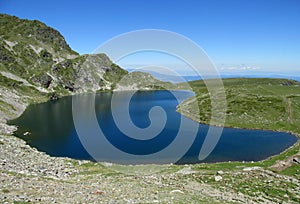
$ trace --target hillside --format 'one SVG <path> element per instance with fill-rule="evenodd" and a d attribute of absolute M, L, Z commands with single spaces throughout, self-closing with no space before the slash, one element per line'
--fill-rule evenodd
<path fill-rule="evenodd" d="M 253 129 L 264 129 L 297 133 L 300 134 L 300 83 L 294 80 L 282 79 L 252 78 L 234 78 L 230 79 L 223 79 L 224 88 L 225 90 L 227 107 L 226 114 L 226 121 L 224 125 L 227 127 L 233 127 Z M 203 123 L 210 124 L 211 108 L 211 100 L 205 85 L 203 81 L 192 81 L 190 84 L 196 94 L 196 97 L 190 99 L 181 104 L 178 110 L 183 114 L 199 122 Z M 195 112 L 194 107 L 199 107 L 200 115 L 194 115 Z M 214 124 L 218 126 L 222 124 Z"/>
<path fill-rule="evenodd" d="M 28 104 L 48 100 L 49 98 L 54 99 L 61 96 L 92 91 L 109 90 L 113 90 L 122 77 L 129 75 L 124 86 L 128 89 L 133 89 L 131 85 L 134 82 L 135 89 L 143 88 L 143 83 L 147 82 L 155 84 L 161 84 L 161 82 L 155 79 L 151 75 L 144 73 L 130 74 L 115 64 L 104 54 L 80 55 L 71 49 L 61 34 L 56 30 L 45 25 L 45 24 L 35 20 L 27 20 L 3 14 L 0 14 L 0 100 L 1 127 L 6 125 L 2 124 L 7 120 L 17 116 L 22 112 Z M 119 84 L 118 89 L 125 89 Z"/>
<path fill-rule="evenodd" d="M 91 91 L 102 90 L 108 91 L 119 90 L 175 88 L 172 84 L 159 81 L 148 74 L 137 72 L 129 74 L 111 61 L 105 54 L 87 55 L 80 55 L 71 49 L 59 32 L 38 21 L 23 20 L 16 17 L 0 14 L 0 178 L 0 203 L 144 203 L 300 203 L 300 197 L 299 142 L 288 150 L 265 161 L 253 162 L 230 162 L 211 164 L 177 165 L 157 165 L 125 166 L 114 164 L 88 162 L 64 158 L 51 157 L 29 146 L 22 140 L 12 135 L 16 127 L 6 125 L 7 120 L 18 117 L 29 104 L 42 102 L 62 96 Z M 283 79 L 224 79 L 228 108 L 226 114 L 226 126 L 249 128 L 259 128 L 294 132 L 299 134 L 300 112 L 299 107 L 299 82 Z M 210 98 L 202 80 L 189 83 L 197 96 L 180 105 L 178 110 L 186 116 L 203 123 L 210 123 Z M 197 105 L 200 109 L 200 115 L 195 115 L 193 109 Z M 183 88 L 180 84 L 177 88 Z"/>
<path fill-rule="evenodd" d="M 30 84 L 44 88 L 43 91 L 48 92 L 68 93 L 65 90 L 73 92 L 85 91 L 88 89 L 96 90 L 101 89 L 110 89 L 114 82 L 119 80 L 119 78 L 127 73 L 116 65 L 111 62 L 108 57 L 103 54 L 95 55 L 88 55 L 80 56 L 68 46 L 64 38 L 59 32 L 38 21 L 33 21 L 25 20 L 10 16 L 1 14 L 0 17 L 0 57 L 0 69 L 2 73 L 7 72 L 27 80 Z M 79 84 L 87 79 L 94 82 L 93 86 L 88 83 L 81 83 L 79 89 Z M 107 80 L 106 74 L 115 76 L 115 78 L 111 77 Z M 112 74 L 107 73 L 112 72 Z"/>

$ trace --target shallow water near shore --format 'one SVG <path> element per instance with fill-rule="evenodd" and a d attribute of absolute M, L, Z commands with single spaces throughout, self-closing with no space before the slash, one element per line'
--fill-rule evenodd
<path fill-rule="evenodd" d="M 181 157 L 177 163 L 180 164 L 205 162 L 209 163 L 227 161 L 258 161 L 280 153 L 297 142 L 297 137 L 288 133 L 259 130 L 252 130 L 228 128 L 224 128 L 221 138 L 212 152 L 205 160 L 199 161 L 198 156 L 209 127 L 208 125 L 198 124 L 176 112 L 176 106 L 184 100 L 193 95 L 193 93 L 188 91 L 137 91 L 130 100 L 129 110 L 131 121 L 139 128 L 145 128 L 152 125 L 149 118 L 149 112 L 152 107 L 158 106 L 164 109 L 167 118 L 165 126 L 161 132 L 156 137 L 146 140 L 139 140 L 128 137 L 116 126 L 111 109 L 111 101 L 113 93 L 105 92 L 96 94 L 95 99 L 95 110 L 99 126 L 107 139 L 114 147 L 130 155 L 145 155 L 157 152 L 167 147 L 175 140 L 180 126 L 181 117 L 192 126 L 198 126 L 197 134 L 190 147 Z M 72 96 L 67 96 L 56 101 L 30 105 L 20 117 L 8 123 L 19 127 L 15 134 L 16 136 L 23 139 L 31 146 L 52 156 L 79 159 L 95 160 L 83 146 L 74 126 L 72 111 Z M 144 158 L 124 161 L 120 157 L 117 161 L 103 155 L 97 161 L 113 162 L 130 164 L 163 163 L 169 163 L 173 160 L 172 155 L 168 155 L 161 157 L 156 160 L 148 160 Z M 188 141 L 190 138 L 190 131 L 188 128 L 183 131 Z M 125 102 L 118 100 L 118 107 L 122 108 Z M 126 98 L 129 93 L 123 91 L 120 97 Z M 78 97 L 90 98 L 90 94 L 83 94 Z M 89 121 L 82 119 L 83 123 L 88 125 Z M 175 92 L 179 102 L 173 95 Z M 160 115 L 156 115 L 157 119 L 162 117 Z"/>

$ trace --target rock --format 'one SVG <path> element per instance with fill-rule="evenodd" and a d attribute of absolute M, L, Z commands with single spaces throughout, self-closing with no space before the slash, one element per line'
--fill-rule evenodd
<path fill-rule="evenodd" d="M 85 160 L 78 160 L 78 165 L 81 165 L 89 163 L 91 161 Z"/>
<path fill-rule="evenodd" d="M 221 181 L 223 179 L 222 176 L 215 176 L 215 178 L 214 178 L 216 182 Z"/>
<path fill-rule="evenodd" d="M 286 86 L 291 86 L 295 85 L 295 82 L 291 80 L 288 80 L 282 83 L 281 84 L 281 85 Z"/>
<path fill-rule="evenodd" d="M 97 190 L 93 192 L 91 193 L 94 194 L 100 195 L 104 194 L 104 192 L 99 190 Z"/>
<path fill-rule="evenodd" d="M 46 50 L 42 50 L 40 53 L 40 57 L 46 59 L 46 60 L 50 60 L 51 59 L 52 61 L 52 54 Z"/>
<path fill-rule="evenodd" d="M 74 89 L 75 83 L 71 81 L 66 82 L 64 84 L 64 88 L 72 92 L 74 92 L 75 87 Z"/>
<path fill-rule="evenodd" d="M 255 166 L 253 167 L 247 167 L 243 169 L 243 171 L 247 171 L 258 170 L 262 168 L 260 167 Z"/>
<path fill-rule="evenodd" d="M 294 157 L 293 159 L 293 163 L 294 162 L 298 164 L 300 164 L 300 158 L 298 157 Z"/>
<path fill-rule="evenodd" d="M 39 84 L 40 85 L 45 88 L 48 88 L 52 82 L 53 81 L 52 77 L 47 74 L 42 74 L 44 75 L 36 76 L 32 77 L 31 80 L 32 81 L 35 83 Z"/>
<path fill-rule="evenodd" d="M 180 190 L 176 189 L 177 190 L 173 190 L 169 193 L 172 194 L 177 193 L 184 194 L 184 192 Z"/>
<path fill-rule="evenodd" d="M 58 95 L 56 93 L 52 93 L 50 97 L 51 102 L 52 101 L 55 101 L 59 99 Z"/>
<path fill-rule="evenodd" d="M 23 133 L 24 136 L 30 135 L 30 132 L 26 131 L 28 132 Z"/>
<path fill-rule="evenodd" d="M 218 175 L 223 175 L 225 173 L 221 170 L 220 170 L 218 171 L 217 172 Z"/>
<path fill-rule="evenodd" d="M 195 171 L 194 171 L 190 168 L 192 167 L 186 167 L 182 169 L 177 172 L 177 173 L 182 174 L 192 174 L 197 172 Z"/>
<path fill-rule="evenodd" d="M 109 167 L 113 166 L 113 164 L 108 162 L 103 162 L 102 164 L 107 167 Z"/>

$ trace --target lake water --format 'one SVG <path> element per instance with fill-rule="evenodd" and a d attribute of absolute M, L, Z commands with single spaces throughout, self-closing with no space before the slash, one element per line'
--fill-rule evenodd
<path fill-rule="evenodd" d="M 172 92 L 166 91 L 138 91 L 133 96 L 130 102 L 129 109 L 131 120 L 138 128 L 147 128 L 150 124 L 150 120 L 148 116 L 150 109 L 155 106 L 159 106 L 165 110 L 165 114 L 167 118 L 164 129 L 156 137 L 149 139 L 136 139 L 128 137 L 117 128 L 112 115 L 111 106 L 112 93 L 97 93 L 95 97 L 95 109 L 98 122 L 107 140 L 116 148 L 130 155 L 138 155 L 140 156 L 155 153 L 165 148 L 174 141 L 180 125 L 182 116 L 187 124 L 198 128 L 197 134 L 190 147 L 186 153 L 182 154 L 177 164 L 207 162 L 234 161 L 258 161 L 279 153 L 291 146 L 297 141 L 297 137 L 287 133 L 268 131 L 225 128 L 218 143 L 212 152 L 205 160 L 199 161 L 198 156 L 200 150 L 207 133 L 209 126 L 201 124 L 198 124 L 176 112 L 176 107 L 179 103 L 171 93 L 176 93 L 180 102 L 194 94 L 186 91 L 176 91 Z M 15 134 L 16 136 L 23 139 L 31 146 L 52 156 L 67 157 L 78 159 L 82 159 L 95 160 L 86 150 L 82 144 L 74 125 L 72 113 L 72 96 L 68 96 L 60 99 L 54 102 L 49 101 L 45 103 L 30 105 L 20 117 L 8 123 L 19 127 Z M 162 156 L 156 160 L 147 161 L 144 157 L 140 160 L 135 159 L 126 163 L 169 163 L 172 159 L 172 155 L 168 155 L 161 161 Z M 126 98 L 129 92 L 124 92 L 120 94 L 118 102 L 118 108 L 122 109 L 124 105 L 121 97 Z M 187 127 L 182 133 L 189 141 L 190 131 Z M 111 162 L 111 158 L 101 155 L 104 157 L 96 160 Z M 84 94 L 76 97 L 90 98 L 93 94 Z M 88 126 L 90 122 L 83 118 L 82 120 L 83 126 Z M 158 115 L 153 115 L 158 119 L 163 116 Z M 181 147 L 177 147 L 179 153 Z M 30 131 L 30 134 L 23 134 Z"/>

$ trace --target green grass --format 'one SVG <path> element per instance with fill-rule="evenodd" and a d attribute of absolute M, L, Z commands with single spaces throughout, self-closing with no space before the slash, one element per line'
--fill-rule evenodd
<path fill-rule="evenodd" d="M 223 80 L 227 106 L 226 115 L 226 121 L 223 125 L 227 127 L 233 127 L 255 129 L 264 129 L 289 132 L 300 133 L 300 87 L 298 82 L 285 79 L 251 79 L 241 78 L 239 79 L 225 79 Z M 190 103 L 193 99 L 187 101 L 180 105 L 179 112 L 181 112 L 187 116 L 199 122 L 210 124 L 211 116 L 211 100 L 206 87 L 203 81 L 195 81 L 190 83 L 191 86 L 196 94 L 196 99 L 194 102 Z M 198 107 L 200 111 L 200 119 L 197 110 Z M 223 124 L 215 124 L 219 126 Z"/>
<path fill-rule="evenodd" d="M 284 79 L 256 79 L 240 78 L 238 79 L 225 79 L 223 80 L 227 106 L 225 124 L 216 124 L 227 127 L 231 127 L 253 129 L 261 129 L 295 133 L 298 137 L 300 134 L 300 83 L 292 80 Z M 197 96 L 191 98 L 184 102 L 179 106 L 178 111 L 191 118 L 201 123 L 211 124 L 211 99 L 207 89 L 203 81 L 194 81 L 189 83 Z M 274 164 L 279 160 L 284 160 L 293 155 L 299 152 L 300 147 L 299 142 L 284 152 L 263 161 L 250 163 L 232 162 L 228 162 L 212 164 L 198 164 L 194 165 L 194 169 L 211 171 L 224 170 L 234 170 L 239 167 L 258 166 L 268 168 Z M 299 177 L 299 165 L 294 165 L 282 172 L 277 173 Z M 197 109 L 199 109 L 199 115 Z"/>
<path fill-rule="evenodd" d="M 280 160 L 284 160 L 293 155 L 297 154 L 299 151 L 300 145 L 300 141 L 297 143 L 292 147 L 288 149 L 282 153 L 278 155 L 276 155 L 264 161 L 262 161 L 262 165 L 265 167 L 267 167 L 271 166 L 276 163 L 276 161 Z"/>
<path fill-rule="evenodd" d="M 63 85 L 74 82 L 78 76 L 78 67 L 84 63 L 87 56 L 80 56 L 74 59 L 61 62 L 53 66 L 55 57 L 63 57 L 68 54 L 77 54 L 68 47 L 63 38 L 59 33 L 40 22 L 23 20 L 5 15 L 0 15 L 0 33 L 3 39 L 18 43 L 13 48 L 14 52 L 9 51 L 7 42 L 0 41 L 0 55 L 5 56 L 0 64 L 0 70 L 9 71 L 31 82 L 32 76 L 39 78 L 48 72 L 62 78 L 60 84 L 53 90 L 61 95 L 66 95 L 70 94 Z M 254 79 L 241 78 L 237 79 L 223 79 L 227 105 L 225 126 L 232 127 L 256 129 L 265 129 L 289 132 L 300 134 L 300 90 L 299 83 L 291 80 L 283 79 Z M 269 168 L 279 160 L 284 160 L 299 152 L 300 145 L 299 141 L 296 145 L 279 155 L 274 156 L 264 161 L 256 162 L 226 162 L 211 164 L 200 164 L 188 165 L 198 173 L 178 176 L 179 182 L 195 181 L 208 183 L 216 188 L 233 190 L 251 196 L 259 195 L 284 201 L 290 201 L 285 198 L 285 194 L 294 202 L 300 202 L 298 197 L 284 187 L 291 189 L 295 188 L 292 183 L 282 179 L 277 180 L 272 178 L 270 182 L 258 172 L 250 172 L 244 175 L 242 169 L 246 167 L 259 166 L 265 169 L 275 171 Z M 90 162 L 80 165 L 73 159 L 72 164 L 80 171 L 80 175 L 87 179 L 91 178 L 98 174 L 108 177 L 114 177 L 115 181 L 122 182 L 124 178 L 137 174 L 175 175 L 177 171 L 186 167 L 177 165 L 146 165 L 128 166 L 113 164 L 109 167 L 99 163 Z M 205 85 L 204 81 L 194 81 L 189 83 L 196 95 L 179 106 L 178 111 L 195 120 L 207 124 L 211 123 L 212 100 Z M 50 95 L 41 93 L 34 88 L 26 86 L 21 82 L 0 75 L 0 86 L 13 91 L 28 103 L 36 103 L 46 101 Z M 111 83 L 112 88 L 115 88 L 116 84 L 127 72 L 111 62 L 104 56 L 99 55 L 108 71 L 104 74 L 105 81 L 100 82 L 105 87 L 107 81 Z M 163 83 L 144 73 L 135 72 L 135 77 L 129 78 L 128 85 L 135 83 L 143 86 L 146 78 L 151 83 L 147 87 L 158 89 L 167 88 L 174 89 L 174 85 Z M 293 164 L 291 167 L 276 173 L 289 176 L 299 180 L 300 170 L 299 165 Z M 3 101 L 0 96 L 0 110 L 9 115 L 9 111 L 14 110 L 13 106 Z M 214 177 L 219 170 L 225 171 L 221 182 L 215 182 Z M 38 55 L 29 45 L 44 48 Z M 207 200 L 199 200 L 199 194 L 191 198 L 195 202 L 207 202 Z M 9 193 L 11 189 L 2 189 L 2 193 Z M 16 178 L 24 176 L 13 172 L 8 173 L 15 174 Z M 182 84 L 178 84 L 179 88 L 185 89 Z M 220 94 L 220 88 L 213 89 Z M 174 179 L 170 176 L 168 182 Z M 264 202 L 258 198 L 257 202 Z M 215 125 L 220 125 L 217 120 Z M 50 53 L 50 49 L 55 51 Z M 188 195 L 184 194 L 181 198 Z"/>
<path fill-rule="evenodd" d="M 300 180 L 300 169 L 299 164 L 293 164 L 292 166 L 280 172 L 280 174 L 286 175 L 288 176 L 292 176 L 299 180 Z"/>
<path fill-rule="evenodd" d="M 223 79 L 227 107 L 225 124 L 220 124 L 222 116 L 218 110 L 220 106 L 216 106 L 217 119 L 213 125 L 223 125 L 230 127 L 257 129 L 265 129 L 289 132 L 300 134 L 300 90 L 299 83 L 291 80 L 283 79 L 251 79 L 242 78 L 238 79 Z M 40 80 L 47 72 L 61 79 L 53 90 L 60 95 L 67 95 L 71 94 L 64 85 L 73 84 L 78 77 L 79 69 L 88 57 L 80 56 L 71 60 L 66 60 L 53 66 L 55 57 L 63 57 L 67 54 L 76 54 L 66 45 L 62 36 L 56 31 L 37 21 L 23 21 L 17 18 L 3 15 L 0 18 L 0 33 L 3 32 L 3 39 L 20 42 L 13 47 L 14 52 L 9 51 L 8 44 L 3 41 L 0 42 L 0 54 L 4 57 L 0 66 L 0 70 L 9 71 L 31 82 L 33 76 Z M 300 202 L 296 195 L 286 190 L 282 186 L 294 188 L 290 183 L 279 179 L 278 184 L 268 183 L 267 179 L 259 177 L 259 173 L 247 177 L 240 173 L 244 167 L 259 166 L 274 171 L 270 167 L 279 160 L 284 160 L 298 152 L 300 147 L 299 143 L 281 154 L 259 162 L 227 162 L 211 164 L 198 164 L 189 166 L 199 173 L 180 176 L 180 181 L 194 180 L 200 183 L 204 182 L 212 185 L 217 188 L 225 188 L 251 196 L 261 195 L 270 198 L 289 201 L 283 196 L 287 195 L 293 202 Z M 143 174 L 171 175 L 184 167 L 177 165 L 149 165 L 127 166 L 114 164 L 109 167 L 99 163 L 90 162 L 80 165 L 74 160 L 74 165 L 86 180 L 98 174 L 108 177 L 113 177 L 117 180 L 130 175 Z M 194 81 L 189 83 L 196 95 L 179 106 L 178 111 L 199 122 L 211 124 L 212 99 L 203 81 Z M 32 87 L 25 86 L 22 82 L 16 81 L 0 75 L 0 86 L 14 91 L 27 103 L 36 103 L 45 101 L 49 98 L 51 93 L 43 94 Z M 137 72 L 132 74 L 123 82 L 130 87 L 133 83 L 144 88 L 147 81 L 146 87 L 157 89 L 174 89 L 173 84 L 163 83 L 157 80 L 150 75 L 143 73 Z M 117 83 L 128 72 L 111 63 L 107 57 L 99 55 L 100 61 L 107 71 L 104 75 L 104 80 L 99 82 L 105 89 L 108 82 L 113 90 Z M 299 165 L 295 164 L 284 170 L 276 173 L 293 177 L 299 180 Z M 14 110 L 13 106 L 3 101 L 0 96 L 0 109 L 9 116 L 9 111 Z M 214 177 L 219 170 L 224 171 L 223 180 L 219 182 L 214 182 Z M 43 48 L 38 56 L 28 44 Z M 221 96 L 221 89 L 214 87 L 217 96 Z M 2 189 L 2 193 L 9 193 L 9 189 Z M 195 201 L 199 202 L 199 196 L 194 196 Z M 179 84 L 178 87 L 184 89 L 183 84 Z M 93 74 L 95 70 L 87 70 Z M 213 86 L 214 80 L 209 80 Z M 264 202 L 258 198 L 257 202 Z M 24 35 L 15 35 L 20 32 Z M 91 76 L 97 78 L 96 74 Z M 55 51 L 50 53 L 50 49 Z M 31 33 L 32 37 L 28 37 Z"/>
<path fill-rule="evenodd" d="M 2 192 L 4 193 L 8 193 L 11 192 L 7 189 L 2 189 Z"/>
<path fill-rule="evenodd" d="M 106 176 L 112 176 L 119 175 L 120 173 L 104 166 L 103 164 L 95 162 L 91 162 L 85 163 L 81 165 L 78 165 L 77 161 L 73 161 L 75 162 L 73 164 L 79 169 L 81 173 L 80 174 L 88 176 L 89 175 L 91 176 L 96 174 L 100 174 Z"/>

